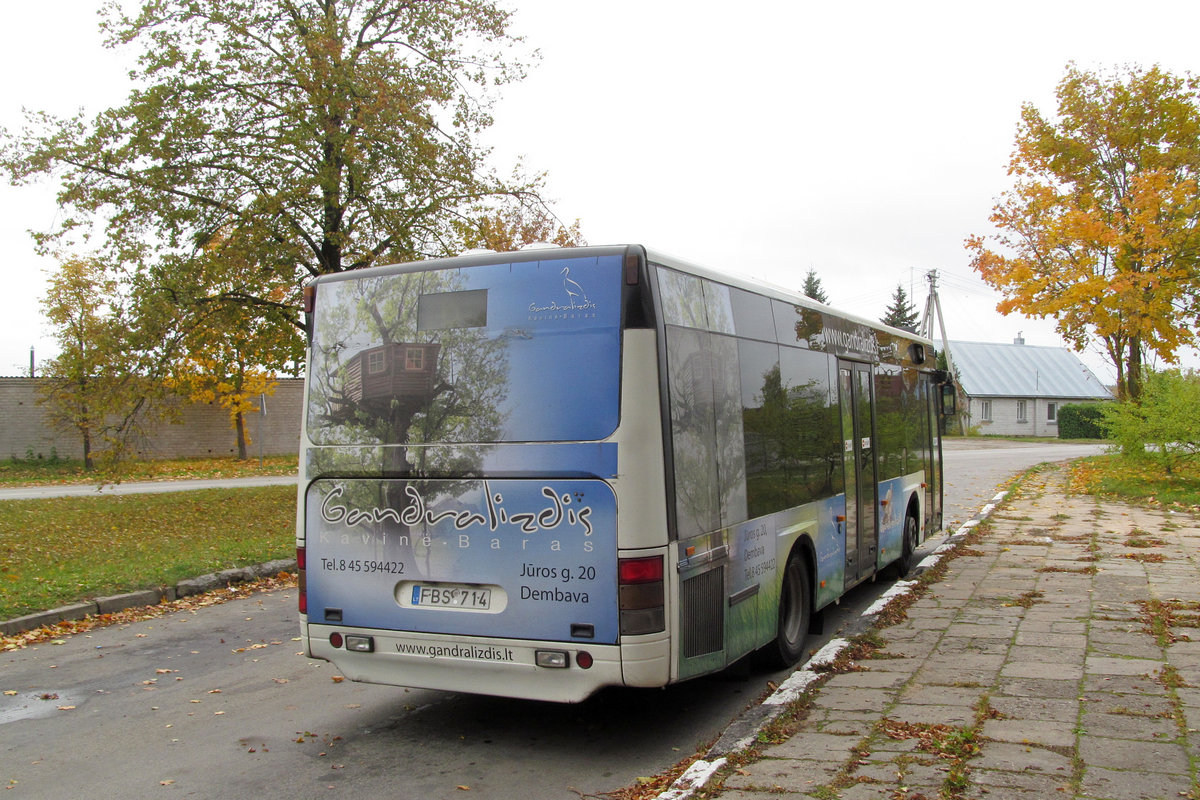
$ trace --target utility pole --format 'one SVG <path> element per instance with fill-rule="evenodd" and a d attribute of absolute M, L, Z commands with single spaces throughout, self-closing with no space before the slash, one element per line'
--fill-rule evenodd
<path fill-rule="evenodd" d="M 935 315 L 941 336 L 942 350 L 946 356 L 948 370 L 955 382 L 955 389 L 958 406 L 958 417 L 961 434 L 966 435 L 966 421 L 967 409 L 963 408 L 962 400 L 966 398 L 957 382 L 957 371 L 955 367 L 945 328 L 944 315 L 941 308 L 937 285 L 938 274 L 936 270 L 930 270 L 925 274 L 929 284 L 929 291 L 920 327 L 920 333 L 924 338 L 933 339 L 933 323 Z"/>

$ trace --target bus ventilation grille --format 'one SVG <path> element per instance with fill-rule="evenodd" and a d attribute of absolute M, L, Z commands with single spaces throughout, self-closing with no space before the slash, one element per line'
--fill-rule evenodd
<path fill-rule="evenodd" d="M 723 650 L 724 636 L 723 626 L 724 620 L 724 567 L 719 567 L 683 581 L 681 585 L 682 638 L 681 643 L 683 657 L 688 658 Z"/>

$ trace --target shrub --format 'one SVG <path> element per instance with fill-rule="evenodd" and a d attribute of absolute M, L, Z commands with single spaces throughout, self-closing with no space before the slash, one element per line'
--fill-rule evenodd
<path fill-rule="evenodd" d="M 1057 415 L 1058 429 L 1058 435 L 1060 439 L 1105 439 L 1105 432 L 1102 423 L 1104 413 L 1101 405 L 1092 403 L 1066 405 L 1060 408 Z"/>
<path fill-rule="evenodd" d="M 1200 457 L 1200 417 L 1196 413 L 1200 405 L 1200 372 L 1173 369 L 1147 373 L 1139 402 L 1128 401 L 1104 407 L 1104 424 L 1110 438 L 1119 445 L 1123 453 L 1156 462 L 1171 476 L 1183 463 Z"/>

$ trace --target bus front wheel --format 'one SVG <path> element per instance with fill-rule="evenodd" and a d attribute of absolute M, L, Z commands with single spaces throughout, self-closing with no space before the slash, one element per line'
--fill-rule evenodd
<path fill-rule="evenodd" d="M 765 663 L 772 667 L 781 669 L 792 666 L 800 660 L 804 653 L 804 647 L 811 620 L 811 605 L 808 568 L 804 557 L 794 553 L 788 560 L 783 574 L 776 639 L 764 648 L 763 654 Z"/>

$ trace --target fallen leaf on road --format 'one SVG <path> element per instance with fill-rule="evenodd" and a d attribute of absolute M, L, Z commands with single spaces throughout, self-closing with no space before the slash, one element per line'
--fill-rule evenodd
<path fill-rule="evenodd" d="M 59 646 L 67 642 L 61 636 L 80 633 L 116 624 L 124 624 L 152 619 L 175 611 L 186 610 L 194 611 L 200 608 L 220 604 L 259 592 L 294 587 L 296 583 L 296 577 L 286 572 L 279 575 L 239 584 L 227 590 L 217 591 L 153 605 L 134 608 L 110 614 L 99 614 L 76 621 L 63 621 L 14 635 L 0 635 L 0 651 L 18 650 L 30 645 L 50 642 Z M 134 633 L 135 638 L 148 638 L 147 633 Z"/>
<path fill-rule="evenodd" d="M 63 711 L 76 709 L 76 706 L 72 705 L 62 705 L 57 707 L 57 710 Z"/>

